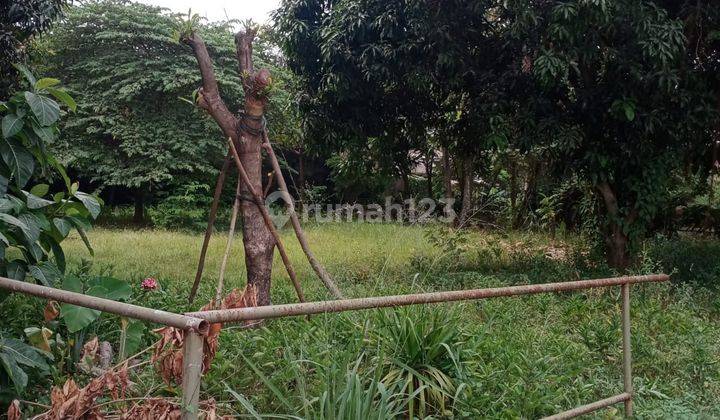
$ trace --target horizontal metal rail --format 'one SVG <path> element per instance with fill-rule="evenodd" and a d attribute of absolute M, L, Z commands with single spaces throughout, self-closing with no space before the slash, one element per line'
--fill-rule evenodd
<path fill-rule="evenodd" d="M 234 309 L 191 312 L 185 315 L 203 319 L 211 323 L 225 323 L 315 314 L 411 305 L 481 299 L 508 296 L 515 296 L 616 286 L 626 284 L 653 282 L 663 282 L 669 280 L 669 276 L 664 274 L 652 275 L 634 276 L 539 284 L 440 292 L 349 299 L 265 306 Z"/>
<path fill-rule="evenodd" d="M 11 279 L 0 277 L 0 288 L 48 299 L 98 310 L 126 317 L 148 321 L 186 330 L 192 330 L 201 334 L 206 334 L 209 329 L 209 322 L 198 318 L 130 304 L 63 290 Z"/>
<path fill-rule="evenodd" d="M 618 403 L 628 401 L 632 399 L 632 394 L 625 392 L 620 394 L 607 398 L 588 404 L 584 405 L 550 416 L 544 418 L 541 420 L 561 420 L 573 418 L 585 414 L 595 411 L 601 408 L 607 407 Z"/>

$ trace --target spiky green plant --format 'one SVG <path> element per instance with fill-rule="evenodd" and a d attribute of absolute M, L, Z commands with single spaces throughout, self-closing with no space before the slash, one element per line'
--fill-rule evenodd
<path fill-rule="evenodd" d="M 375 335 L 379 345 L 388 356 L 384 364 L 386 371 L 381 381 L 387 388 L 397 388 L 406 398 L 406 408 L 409 419 L 417 416 L 421 418 L 431 413 L 443 415 L 447 413 L 448 402 L 452 400 L 459 389 L 463 376 L 463 366 L 461 360 L 463 349 L 462 333 L 455 313 L 448 309 L 436 307 L 420 307 L 379 312 L 378 325 Z"/>

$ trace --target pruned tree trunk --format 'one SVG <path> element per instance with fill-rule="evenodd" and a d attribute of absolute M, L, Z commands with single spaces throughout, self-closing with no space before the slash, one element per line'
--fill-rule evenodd
<path fill-rule="evenodd" d="M 203 40 L 197 33 L 183 34 L 181 41 L 191 47 L 197 60 L 202 78 L 202 86 L 198 92 L 198 105 L 210 114 L 223 131 L 225 138 L 231 138 L 237 149 L 242 163 L 247 172 L 250 184 L 241 186 L 241 195 L 250 198 L 250 186 L 257 191 L 262 191 L 262 173 L 261 156 L 263 117 L 267 100 L 265 96 L 266 88 L 272 80 L 269 73 L 265 68 L 255 72 L 252 56 L 252 46 L 256 33 L 255 29 L 247 29 L 236 33 L 235 38 L 238 71 L 242 78 L 245 95 L 243 114 L 238 117 L 231 112 L 221 98 L 213 68 L 213 64 Z M 257 205 L 249 199 L 243 199 L 241 207 L 243 238 L 248 285 L 256 292 L 258 305 L 270 305 L 271 275 L 275 241 L 263 218 Z"/>
<path fill-rule="evenodd" d="M 624 272 L 630 265 L 630 258 L 629 247 L 630 241 L 628 236 L 624 231 L 620 221 L 628 226 L 636 220 L 638 214 L 636 210 L 631 211 L 626 217 L 621 216 L 615 192 L 607 182 L 600 182 L 597 187 L 603 199 L 607 214 L 608 219 L 605 242 L 606 242 L 606 258 L 609 266 Z"/>
<path fill-rule="evenodd" d="M 458 220 L 457 226 L 462 227 L 466 226 L 470 218 L 473 204 L 472 199 L 473 173 L 473 162 L 471 158 L 463 158 L 462 173 L 462 201 L 460 214 Z"/>

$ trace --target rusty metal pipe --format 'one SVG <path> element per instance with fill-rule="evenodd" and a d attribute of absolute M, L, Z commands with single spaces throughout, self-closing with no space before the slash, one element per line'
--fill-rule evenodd
<path fill-rule="evenodd" d="M 669 276 L 664 274 L 622 277 L 552 283 L 454 291 L 349 299 L 266 306 L 236 309 L 204 311 L 187 313 L 186 315 L 204 319 L 211 323 L 224 322 L 236 322 L 293 316 L 399 306 L 491 298 L 495 297 L 524 295 L 616 286 L 624 284 L 669 281 Z"/>
<path fill-rule="evenodd" d="M 622 343 L 623 365 L 623 374 L 624 392 L 631 396 L 626 400 L 624 405 L 625 411 L 625 415 L 629 418 L 633 416 L 633 398 L 632 369 L 631 344 L 630 309 L 630 284 L 622 284 Z"/>
<path fill-rule="evenodd" d="M 203 319 L 144 307 L 92 296 L 39 285 L 11 279 L 0 277 L 0 288 L 6 289 L 12 292 L 17 292 L 76 305 L 131 318 L 149 321 L 186 330 L 192 330 L 204 335 L 208 333 L 209 323 Z"/>
<path fill-rule="evenodd" d="M 584 405 L 550 416 L 544 418 L 541 420 L 561 420 L 573 418 L 585 414 L 595 411 L 601 408 L 607 407 L 622 402 L 626 402 L 631 400 L 631 395 L 625 392 L 608 398 Z"/>

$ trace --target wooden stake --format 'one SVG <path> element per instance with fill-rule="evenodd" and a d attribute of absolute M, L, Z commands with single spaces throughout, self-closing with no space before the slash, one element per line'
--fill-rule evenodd
<path fill-rule="evenodd" d="M 189 303 L 193 302 L 196 295 L 199 284 L 202 277 L 206 255 L 209 243 L 213 230 L 223 186 L 230 163 L 231 159 L 231 152 L 228 151 L 216 183 L 213 200 L 211 207 L 207 226 L 200 254 L 196 275 L 189 296 Z"/>
<path fill-rule="evenodd" d="M 323 266 L 319 263 L 310 249 L 307 239 L 301 225 L 295 209 L 294 201 L 290 195 L 276 156 L 269 140 L 266 127 L 263 131 L 263 146 L 267 152 L 270 158 L 273 169 L 276 176 L 278 187 L 284 194 L 286 205 L 294 231 L 303 251 L 314 271 L 336 299 L 342 299 L 343 295 Z"/>
<path fill-rule="evenodd" d="M 224 278 L 228 259 L 232 249 L 232 245 L 235 234 L 236 223 L 239 211 L 240 204 L 241 180 L 238 179 L 236 190 L 236 194 L 231 217 L 226 247 L 221 264 L 215 298 L 215 307 L 219 309 L 221 303 L 224 284 Z"/>
<path fill-rule="evenodd" d="M 261 195 L 252 185 L 243 164 L 240 159 L 232 139 L 228 137 L 228 141 L 233 159 L 234 159 L 241 179 L 247 186 L 263 218 L 266 225 L 275 239 L 276 245 L 280 254 L 289 276 L 295 289 L 300 302 L 305 302 L 304 295 L 298 281 L 293 267 L 288 257 L 287 253 L 279 235 L 266 208 Z"/>

